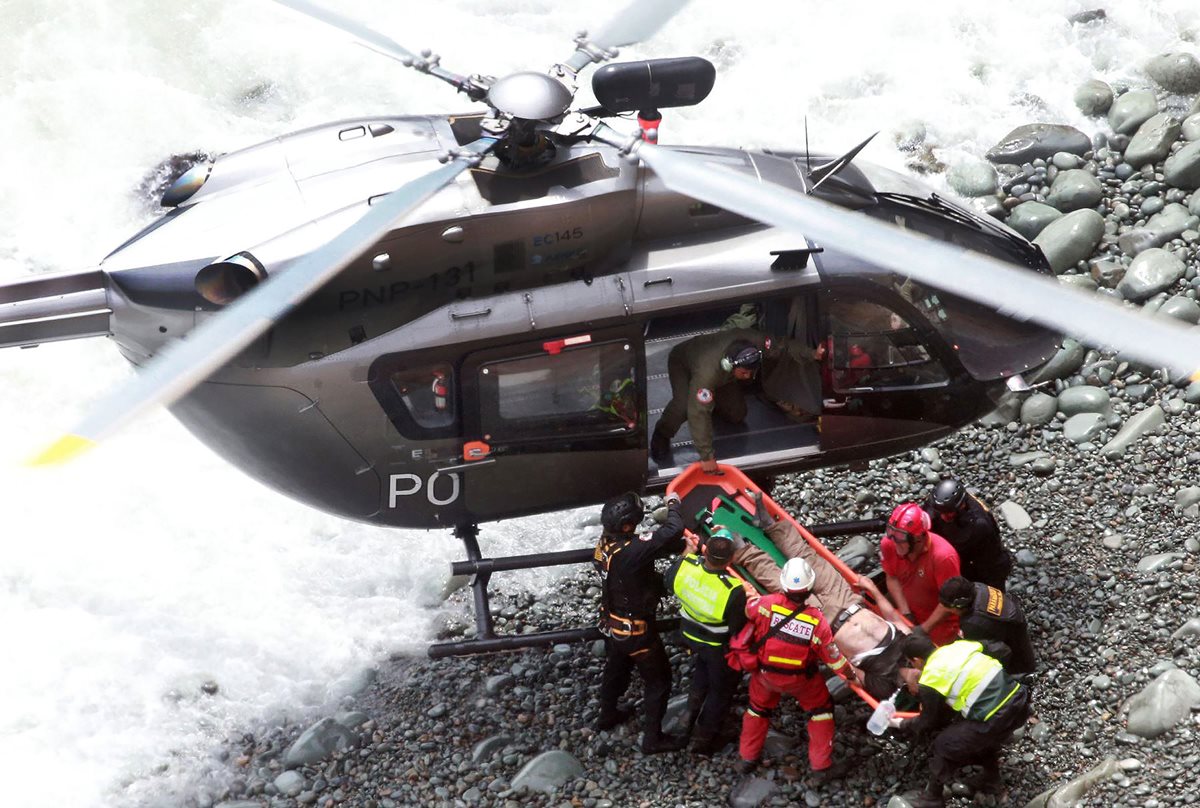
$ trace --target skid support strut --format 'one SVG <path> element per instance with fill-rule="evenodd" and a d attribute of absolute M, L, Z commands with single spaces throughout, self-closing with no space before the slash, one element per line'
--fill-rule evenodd
<path fill-rule="evenodd" d="M 477 640 L 489 640 L 495 637 L 494 626 L 490 610 L 488 591 L 491 571 L 475 571 L 470 583 L 473 593 Z M 479 562 L 483 560 L 478 543 L 478 524 L 469 523 L 455 527 L 454 533 L 464 544 L 469 562 Z"/>

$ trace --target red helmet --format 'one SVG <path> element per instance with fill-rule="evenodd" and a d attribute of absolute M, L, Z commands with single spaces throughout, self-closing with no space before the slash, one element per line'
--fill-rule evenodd
<path fill-rule="evenodd" d="M 923 536 L 930 530 L 931 522 L 929 515 L 917 504 L 912 502 L 907 502 L 896 507 L 889 518 L 886 531 L 886 535 L 895 541 L 908 542 Z"/>

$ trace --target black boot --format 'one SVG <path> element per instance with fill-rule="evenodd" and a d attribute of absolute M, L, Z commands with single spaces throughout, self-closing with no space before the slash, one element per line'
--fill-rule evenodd
<path fill-rule="evenodd" d="M 683 749 L 687 743 L 687 739 L 681 735 L 672 735 L 659 733 L 655 735 L 644 734 L 641 745 L 641 751 L 647 755 L 677 751 Z"/>
<path fill-rule="evenodd" d="M 595 724 L 596 731 L 607 731 L 627 722 L 633 715 L 632 711 L 628 709 L 613 708 L 611 709 L 602 709 L 600 715 Z"/>
<path fill-rule="evenodd" d="M 942 796 L 942 785 L 933 786 L 931 783 L 923 791 L 910 795 L 906 795 L 906 799 L 913 808 L 945 808 L 945 802 Z"/>
<path fill-rule="evenodd" d="M 656 426 L 650 441 L 650 455 L 657 465 L 661 467 L 670 463 L 672 454 L 670 438 Z"/>
<path fill-rule="evenodd" d="M 983 763 L 981 773 L 965 778 L 964 783 L 975 791 L 989 793 L 999 792 L 1003 786 L 1003 782 L 1000 771 L 999 761 L 994 759 Z"/>
<path fill-rule="evenodd" d="M 704 756 L 709 756 L 714 754 L 724 747 L 729 739 L 717 732 L 708 732 L 703 730 L 699 730 L 693 735 L 691 749 L 693 753 Z"/>
<path fill-rule="evenodd" d="M 809 778 L 810 785 L 814 787 L 821 787 L 831 782 L 841 779 L 846 773 L 849 767 L 846 761 L 839 761 L 824 769 L 814 771 Z"/>

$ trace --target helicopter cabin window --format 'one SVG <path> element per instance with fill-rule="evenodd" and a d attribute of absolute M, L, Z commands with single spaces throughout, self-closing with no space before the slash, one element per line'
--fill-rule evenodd
<path fill-rule="evenodd" d="M 553 436 L 611 434 L 636 429 L 639 417 L 636 378 L 636 356 L 629 342 L 618 341 L 570 348 L 554 342 L 545 343 L 544 353 L 488 363 L 480 368 L 481 420 L 484 433 L 494 440 L 514 440 Z"/>
<path fill-rule="evenodd" d="M 457 434 L 458 420 L 454 367 L 447 362 L 415 367 L 396 367 L 387 370 L 381 384 L 372 381 L 372 387 L 398 431 L 410 437 L 421 438 L 452 436 Z"/>
<path fill-rule="evenodd" d="M 831 348 L 830 383 L 834 392 L 842 392 L 942 385 L 948 381 L 948 376 L 942 364 L 930 354 L 917 333 L 903 317 L 887 308 L 865 300 L 834 300 L 829 310 Z"/>

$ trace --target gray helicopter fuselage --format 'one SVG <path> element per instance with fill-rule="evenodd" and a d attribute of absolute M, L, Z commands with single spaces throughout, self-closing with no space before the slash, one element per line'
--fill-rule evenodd
<path fill-rule="evenodd" d="M 625 437 L 564 442 L 550 450 L 508 452 L 465 410 L 454 430 L 404 425 L 381 404 L 382 374 L 413 363 L 442 361 L 485 376 L 496 346 L 525 344 L 536 354 L 555 339 L 572 337 L 617 346 L 636 355 L 634 375 L 646 375 L 642 333 L 652 316 L 735 300 L 775 296 L 820 285 L 825 277 L 870 270 L 791 232 L 782 232 L 671 191 L 651 172 L 609 146 L 563 140 L 528 157 L 525 166 L 514 170 L 491 156 L 441 190 L 230 363 L 173 406 L 174 413 L 203 441 L 256 478 L 306 503 L 343 516 L 376 523 L 420 527 L 452 526 L 592 501 L 647 483 L 644 411 L 638 428 Z M 478 137 L 478 116 L 425 116 L 346 121 L 316 127 L 221 156 L 206 176 L 196 171 L 173 192 L 179 205 L 105 258 L 112 335 L 127 359 L 139 365 L 223 307 L 197 291 L 200 272 L 237 256 L 268 278 L 333 237 L 388 191 L 436 167 L 441 154 Z M 804 192 L 810 184 L 799 158 L 733 149 L 691 149 L 705 160 Z M 846 206 L 865 207 L 875 190 L 914 191 L 903 178 L 872 168 L 871 179 L 852 166 L 825 191 Z M 771 269 L 779 253 L 811 256 L 781 271 Z M 931 424 L 920 433 L 922 442 L 948 432 L 944 424 Z M 450 395 L 465 399 L 474 389 L 466 381 Z M 556 470 L 548 484 L 546 461 L 553 455 Z"/>

